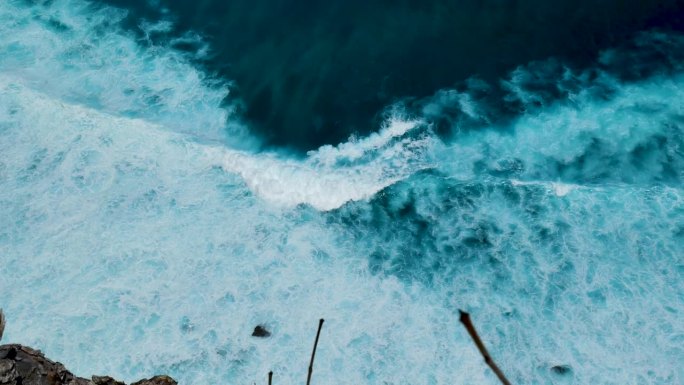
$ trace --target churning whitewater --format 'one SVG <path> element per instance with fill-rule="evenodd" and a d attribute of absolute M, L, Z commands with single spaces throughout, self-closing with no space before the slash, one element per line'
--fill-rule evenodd
<path fill-rule="evenodd" d="M 468 310 L 500 367 L 515 384 L 676 384 L 684 382 L 684 89 L 683 37 L 662 32 L 643 33 L 631 47 L 604 51 L 590 70 L 543 71 L 560 65 L 551 60 L 517 68 L 503 81 L 507 103 L 520 106 L 516 117 L 494 120 L 489 103 L 477 97 L 487 85 L 472 79 L 470 89 L 442 89 L 415 112 L 399 104 L 388 107 L 385 121 L 373 134 L 321 147 L 300 157 L 260 149 L 260 140 L 225 101 L 229 86 L 195 65 L 191 54 L 151 42 L 122 28 L 125 11 L 79 0 L 0 2 L 0 305 L 10 319 L 3 340 L 35 346 L 82 376 L 104 372 L 127 381 L 166 372 L 184 384 L 263 384 L 271 369 L 278 384 L 303 383 L 318 318 L 326 319 L 317 355 L 314 384 L 493 384 L 497 382 L 458 323 L 458 308 Z M 638 53 L 655 47 L 668 62 L 640 79 L 628 79 L 609 70 L 616 61 L 641 65 L 653 56 Z M 249 335 L 256 324 L 267 325 L 273 336 L 256 340 Z M 436 118 L 454 124 L 449 134 L 435 134 Z M 548 97 L 530 82 L 553 86 L 556 98 Z M 141 25 L 142 31 L 169 28 L 162 22 Z"/>

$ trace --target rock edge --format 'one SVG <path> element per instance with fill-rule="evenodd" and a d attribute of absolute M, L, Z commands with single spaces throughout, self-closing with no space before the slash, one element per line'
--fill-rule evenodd
<path fill-rule="evenodd" d="M 38 350 L 18 344 L 0 345 L 0 385 L 125 385 L 124 383 L 107 376 L 93 376 L 90 380 L 76 376 L 66 369 L 63 364 L 48 359 Z M 176 381 L 169 376 L 161 375 L 135 382 L 130 385 L 177 385 Z"/>

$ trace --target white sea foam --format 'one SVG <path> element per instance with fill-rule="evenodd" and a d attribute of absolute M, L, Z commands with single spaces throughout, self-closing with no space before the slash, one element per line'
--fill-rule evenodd
<path fill-rule="evenodd" d="M 566 196 L 574 190 L 583 186 L 572 184 L 556 182 L 543 182 L 527 181 L 523 181 L 515 179 L 511 179 L 511 184 L 514 186 L 534 186 L 538 185 L 547 187 L 549 190 L 553 191 L 556 196 L 561 197 Z"/>
<path fill-rule="evenodd" d="M 4 253 L 0 271 L 1 301 L 13 319 L 5 338 L 35 346 L 83 376 L 104 372 L 129 381 L 165 371 L 185 383 L 259 383 L 270 369 L 275 371 L 278 383 L 296 383 L 302 378 L 318 316 L 327 318 L 315 374 L 319 382 L 357 383 L 382 381 L 419 383 L 426 378 L 424 367 L 415 366 L 396 371 L 401 362 L 433 361 L 427 377 L 443 383 L 452 375 L 447 356 L 478 369 L 473 375 L 483 382 L 485 373 L 475 352 L 463 353 L 459 347 L 470 345 L 464 338 L 439 346 L 443 338 L 431 325 L 448 322 L 452 311 L 437 305 L 440 299 L 421 286 L 407 286 L 395 279 L 381 279 L 367 273 L 365 257 L 336 246 L 336 232 L 310 209 L 280 210 L 303 202 L 327 210 L 352 199 L 363 199 L 425 165 L 422 153 L 430 139 L 415 133 L 415 122 L 393 120 L 377 134 L 310 153 L 304 161 L 267 154 L 254 154 L 196 138 L 211 139 L 227 116 L 217 105 L 222 92 L 199 82 L 186 82 L 182 76 L 193 69 L 180 57 L 157 46 L 144 49 L 105 20 L 120 20 L 118 11 L 93 9 L 79 1 L 56 1 L 44 4 L 2 3 L 0 11 L 3 20 L 0 89 L 0 219 L 0 245 Z M 170 89 L 159 98 L 145 99 L 136 94 L 116 91 L 138 81 L 152 90 Z M 249 336 L 256 323 L 264 323 L 274 334 L 264 342 Z M 60 54 L 79 44 L 89 44 L 88 54 L 64 57 Z M 44 20 L 70 24 L 70 29 L 54 31 Z M 185 95 L 197 105 L 177 101 Z M 120 54 L 127 59 L 109 67 Z M 165 115 L 171 108 L 182 108 L 169 117 Z M 86 69 L 93 61 L 101 64 L 95 69 Z"/>
<path fill-rule="evenodd" d="M 5 75 L 41 92 L 64 101 L 78 103 L 115 115 L 139 118 L 160 124 L 162 128 L 188 133 L 203 140 L 226 139 L 232 148 L 223 151 L 221 164 L 225 170 L 240 175 L 255 193 L 273 204 L 288 206 L 308 204 L 323 210 L 333 209 L 351 200 L 366 199 L 380 190 L 422 168 L 428 167 L 423 156 L 430 139 L 413 140 L 401 137 L 420 123 L 393 117 L 380 132 L 336 146 L 325 146 L 313 152 L 303 161 L 290 160 L 275 154 L 252 154 L 235 148 L 251 148 L 256 139 L 246 136 L 239 125 L 229 120 L 229 112 L 220 105 L 228 90 L 223 86 L 212 86 L 202 73 L 188 64 L 188 60 L 174 51 L 152 46 L 143 47 L 130 36 L 121 32 L 116 25 L 126 15 L 123 11 L 110 8 L 96 8 L 85 2 L 70 0 L 48 8 L 5 5 L 1 19 L 6 21 L 0 29 L 0 67 Z M 143 25 L 147 33 L 171 28 L 167 22 Z"/>
<path fill-rule="evenodd" d="M 655 76 L 639 83 L 621 85 L 613 78 L 615 94 L 610 100 L 597 100 L 588 93 L 575 95 L 572 102 L 557 102 L 537 112 L 521 116 L 505 129 L 498 127 L 456 134 L 450 144 L 443 146 L 439 153 L 440 165 L 446 172 L 465 180 L 478 177 L 478 170 L 472 165 L 480 163 L 493 172 L 511 173 L 520 181 L 545 181 L 564 184 L 621 183 L 650 183 L 654 181 L 678 183 L 684 180 L 684 170 L 674 165 L 681 165 L 681 118 L 684 114 L 684 74 L 670 76 Z"/>
<path fill-rule="evenodd" d="M 336 246 L 335 231 L 308 210 L 274 210 L 254 196 L 241 180 L 215 168 L 217 148 L 186 140 L 184 136 L 142 120 L 118 117 L 54 99 L 1 76 L 0 85 L 3 133 L 0 148 L 2 155 L 0 205 L 0 239 L 4 253 L 0 276 L 3 306 L 14 320 L 7 331 L 6 339 L 38 347 L 82 375 L 108 373 L 127 380 L 167 371 L 185 383 L 249 383 L 261 380 L 272 369 L 280 383 L 297 383 L 305 373 L 306 361 L 319 316 L 327 317 L 316 368 L 318 382 L 364 383 L 368 378 L 406 383 L 419 383 L 427 377 L 419 365 L 396 371 L 401 362 L 431 361 L 434 353 L 443 357 L 431 363 L 428 377 L 444 383 L 451 374 L 449 356 L 476 368 L 477 378 L 484 379 L 476 352 L 460 352 L 469 343 L 464 337 L 447 343 L 432 325 L 448 322 L 452 312 L 438 306 L 439 298 L 420 286 L 407 286 L 395 279 L 381 279 L 367 273 L 365 257 Z M 250 337 L 252 327 L 263 322 L 275 335 L 264 342 Z M 243 167 L 251 168 L 249 157 L 243 154 Z"/>
<path fill-rule="evenodd" d="M 1 2 L 0 9 L 0 303 L 10 320 L 2 342 L 22 342 L 41 349 L 81 375 L 106 373 L 128 381 L 165 371 L 185 384 L 264 383 L 268 370 L 275 370 L 277 384 L 302 383 L 318 318 L 326 317 L 313 375 L 317 383 L 368 384 L 490 384 L 496 381 L 455 319 L 458 306 L 469 309 L 492 353 L 514 383 L 614 383 L 673 384 L 682 382 L 682 249 L 683 190 L 674 177 L 664 183 L 665 154 L 674 162 L 681 153 L 673 139 L 649 153 L 650 138 L 675 138 L 682 113 L 682 77 L 654 78 L 640 84 L 616 85 L 620 92 L 610 101 L 549 106 L 536 116 L 523 116 L 510 130 L 463 133 L 448 145 L 439 145 L 419 122 L 395 118 L 375 135 L 312 151 L 304 160 L 242 150 L 230 145 L 229 113 L 219 107 L 226 90 L 210 84 L 180 55 L 162 47 L 143 47 L 113 24 L 122 14 L 74 0 L 44 2 Z M 391 209 L 413 211 L 426 227 L 424 238 L 413 238 L 412 227 Z M 382 196 L 390 203 L 363 201 L 402 178 L 407 181 Z M 271 339 L 255 340 L 249 333 L 260 322 L 273 332 Z M 437 166 L 440 176 L 414 182 L 416 170 Z M 607 158 L 590 153 L 592 137 L 606 141 Z M 573 369 L 566 377 L 553 374 L 548 368 L 563 364 Z M 342 209 L 345 218 L 322 212 L 359 199 Z M 627 155 L 635 152 L 646 153 L 645 162 L 635 165 Z M 578 174 L 559 174 L 556 164 L 566 164 Z M 600 159 L 614 160 L 617 166 L 606 170 Z M 203 139 L 216 139 L 228 131 L 227 143 Z M 374 261 L 373 253 L 389 255 L 386 260 Z M 470 255 L 464 241 L 476 242 Z"/>
<path fill-rule="evenodd" d="M 31 7 L 15 1 L 4 2 L 0 11 L 0 72 L 60 100 L 83 104 L 114 115 L 140 118 L 162 124 L 164 128 L 192 134 L 202 139 L 227 141 L 233 146 L 249 147 L 252 143 L 241 125 L 228 121 L 231 112 L 220 105 L 228 93 L 227 85 L 214 82 L 190 64 L 187 55 L 153 45 L 148 41 L 138 42 L 132 33 L 124 33 L 118 25 L 126 15 L 125 10 L 95 6 L 86 1 L 74 0 L 61 0 L 53 4 L 46 2 L 37 2 Z M 144 25 L 144 31 L 150 32 L 156 28 L 168 28 L 164 22 Z"/>
<path fill-rule="evenodd" d="M 325 146 L 316 151 L 311 151 L 305 160 L 290 160 L 271 154 L 263 154 L 255 155 L 242 152 L 224 150 L 222 166 L 225 170 L 240 175 L 252 191 L 269 202 L 290 207 L 300 204 L 309 204 L 320 210 L 331 210 L 339 207 L 346 202 L 367 199 L 386 187 L 409 176 L 419 170 L 430 167 L 426 154 L 435 139 L 426 135 L 421 138 L 405 137 L 408 132 L 418 128 L 420 122 L 391 119 L 381 131 L 363 139 L 347 142 L 335 147 Z"/>

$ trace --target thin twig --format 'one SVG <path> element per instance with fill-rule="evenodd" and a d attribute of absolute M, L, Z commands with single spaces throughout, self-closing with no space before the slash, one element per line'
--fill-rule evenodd
<path fill-rule="evenodd" d="M 313 365 L 317 346 L 319 339 L 320 334 L 324 319 L 320 319 L 318 329 L 313 348 L 310 364 L 308 370 L 307 385 L 310 385 L 313 369 Z"/>
<path fill-rule="evenodd" d="M 268 385 L 272 385 L 272 381 L 273 373 L 271 370 L 268 374 Z"/>
<path fill-rule="evenodd" d="M 463 324 L 466 329 L 479 350 L 488 366 L 492 369 L 499 379 L 504 385 L 511 385 L 502 372 L 495 363 L 492 359 L 484 345 L 481 340 L 471 321 L 468 313 L 461 310 L 459 310 L 460 316 L 459 320 Z"/>
<path fill-rule="evenodd" d="M 2 338 L 6 323 L 4 315 L 2 310 L 0 307 L 0 340 L 2 340 Z"/>

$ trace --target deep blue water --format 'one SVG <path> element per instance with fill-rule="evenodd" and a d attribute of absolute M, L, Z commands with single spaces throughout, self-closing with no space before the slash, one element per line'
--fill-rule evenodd
<path fill-rule="evenodd" d="M 599 51 L 630 43 L 636 32 L 651 28 L 684 29 L 683 2 L 674 0 L 648 1 L 584 1 L 430 0 L 299 1 L 283 0 L 164 0 L 148 2 L 133 0 L 104 0 L 129 11 L 127 26 L 137 32 L 142 21 L 170 20 L 174 25 L 163 33 L 145 34 L 153 41 L 191 52 L 203 51 L 199 63 L 209 72 L 233 82 L 229 104 L 240 104 L 241 117 L 249 122 L 251 130 L 269 145 L 285 146 L 300 151 L 345 141 L 352 134 L 366 135 L 374 131 L 383 118 L 383 110 L 391 104 L 404 101 L 419 109 L 437 90 L 456 87 L 473 76 L 495 84 L 517 66 L 554 57 L 565 65 L 581 69 L 593 65 Z M 497 111 L 502 119 L 519 111 Z M 506 91 L 493 89 L 494 97 L 502 97 Z"/>
<path fill-rule="evenodd" d="M 313 383 L 370 384 L 495 384 L 496 380 L 457 321 L 459 307 L 469 311 L 495 359 L 514 384 L 680 384 L 684 379 L 684 107 L 684 5 L 679 1 L 628 2 L 444 1 L 411 2 L 161 1 L 9 0 L 0 4 L 0 302 L 10 320 L 4 339 L 35 346 L 83 376 L 106 373 L 128 381 L 164 372 L 187 384 L 263 384 L 270 369 L 279 384 L 303 382 L 318 319 L 325 317 Z M 274 335 L 263 340 L 249 336 L 255 325 L 264 324 Z M 558 364 L 570 369 L 563 374 L 551 369 Z"/>

